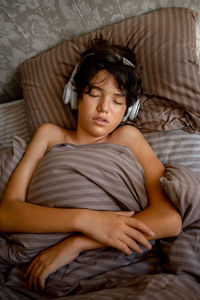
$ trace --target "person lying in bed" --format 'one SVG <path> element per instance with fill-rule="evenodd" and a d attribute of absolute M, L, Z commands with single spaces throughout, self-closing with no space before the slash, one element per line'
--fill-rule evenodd
<path fill-rule="evenodd" d="M 107 246 L 116 248 L 128 255 L 134 250 L 140 253 L 142 250 L 139 244 L 148 249 L 152 248 L 149 240 L 175 236 L 180 233 L 182 226 L 182 221 L 178 212 L 166 197 L 160 186 L 159 180 L 165 173 L 165 169 L 139 130 L 129 125 L 120 126 L 130 107 L 137 101 L 141 87 L 141 83 L 135 63 L 135 57 L 129 49 L 116 46 L 110 46 L 106 41 L 96 42 L 90 49 L 83 53 L 77 68 L 73 83 L 78 99 L 78 108 L 77 129 L 73 131 L 51 124 L 43 124 L 38 128 L 21 161 L 9 181 L 0 206 L 0 232 L 54 233 L 59 232 L 77 232 L 75 234 L 52 247 L 41 252 L 31 263 L 25 275 L 29 280 L 29 288 L 33 287 L 37 291 L 39 287 L 43 289 L 45 285 L 45 279 L 59 268 L 71 262 L 83 251 Z M 128 146 L 137 158 L 144 171 L 149 202 L 148 207 L 135 215 L 133 211 L 110 212 L 85 209 L 75 209 L 53 208 L 36 205 L 26 202 L 27 193 L 32 177 L 42 157 L 55 145 L 65 143 L 76 145 L 107 143 Z"/>

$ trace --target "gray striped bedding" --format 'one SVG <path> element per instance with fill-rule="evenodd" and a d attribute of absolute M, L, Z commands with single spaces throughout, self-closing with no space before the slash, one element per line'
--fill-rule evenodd
<path fill-rule="evenodd" d="M 199 299 L 199 273 L 200 267 L 199 250 L 199 236 L 200 224 L 198 220 L 186 227 L 178 239 L 166 239 L 155 243 L 152 250 L 141 257 L 127 257 L 124 266 L 103 272 L 90 278 L 82 279 L 81 275 L 85 275 L 85 270 L 81 270 L 79 260 L 60 270 L 48 278 L 48 288 L 45 294 L 37 294 L 28 290 L 23 276 L 28 264 L 22 264 L 20 266 L 14 266 L 10 269 L 10 264 L 1 263 L 0 282 L 0 298 L 5 299 L 47 299 L 51 298 L 58 299 L 133 299 L 131 298 L 145 300 L 151 296 L 154 299 Z M 23 154 L 25 147 L 23 140 L 17 137 L 13 139 L 12 138 L 16 133 L 28 142 L 30 139 L 30 134 L 27 126 L 23 99 L 15 102 L 13 106 L 6 104 L 0 107 L 0 114 L 4 116 L 3 123 L 5 128 L 1 130 L 0 159 L 0 191 L 4 188 L 9 177 Z M 182 130 L 177 130 L 173 131 L 144 133 L 144 135 L 154 150 L 156 154 L 164 164 L 168 163 L 182 165 L 200 175 L 200 135 L 196 134 L 189 134 Z M 108 268 L 105 262 L 105 257 L 111 256 L 110 264 L 114 264 L 119 253 L 113 249 L 108 253 L 102 250 L 98 250 L 95 255 L 90 252 L 83 253 L 80 258 L 86 259 L 89 254 L 91 258 L 91 266 L 88 262 L 88 272 L 92 271 L 92 261 L 98 261 L 101 266 Z M 26 255 L 19 255 L 18 260 L 29 260 L 34 254 L 36 250 L 38 251 L 44 247 L 43 245 L 34 248 L 34 241 L 31 246 L 32 238 L 27 241 L 27 238 L 23 241 L 29 244 Z M 64 237 L 61 235 L 51 235 L 50 239 L 45 239 L 46 245 L 50 245 Z M 10 241 L 12 252 L 19 248 L 19 243 L 16 249 L 13 235 L 13 241 Z M 194 205 L 192 210 L 188 210 L 186 221 L 196 210 Z M 75 285 L 73 280 L 79 273 L 81 276 Z M 35 241 L 41 242 L 41 236 L 34 236 Z M 5 273 L 8 267 L 10 270 L 7 274 L 7 279 L 5 283 Z M 194 195 L 199 194 L 197 184 Z M 172 182 L 168 180 L 170 191 Z M 183 176 L 185 180 L 187 184 L 187 176 Z M 160 261 L 160 255 L 162 258 L 162 265 Z M 26 122 L 20 122 L 23 118 Z M 123 259 L 120 255 L 120 263 Z M 113 209 L 116 204 L 112 203 Z M 66 290 L 70 283 L 71 287 Z M 2 247 L 8 246 L 4 243 Z M 1 242 L 6 240 L 1 238 Z M 55 277 L 59 278 L 56 282 Z M 186 186 L 182 185 L 182 189 Z M 171 253 L 170 257 L 167 253 Z"/>
<path fill-rule="evenodd" d="M 37 295 L 26 289 L 26 283 L 23 275 L 27 265 L 26 263 L 42 249 L 51 245 L 68 236 L 61 234 L 10 234 L 2 235 L 0 240 L 1 246 L 0 260 L 1 268 L 1 281 L 0 298 L 9 299 L 10 286 L 12 290 L 12 296 L 15 300 L 22 292 L 29 299 L 45 299 L 61 297 L 61 299 L 90 299 L 94 298 L 101 299 L 128 299 L 134 295 L 134 299 L 149 299 L 150 295 L 152 299 L 187 299 L 188 294 L 193 299 L 197 299 L 200 292 L 200 262 L 199 257 L 200 249 L 199 236 L 198 232 L 200 228 L 200 203 L 199 198 L 200 190 L 200 177 L 191 172 L 188 168 L 167 164 L 165 177 L 161 179 L 161 184 L 173 203 L 182 213 L 184 224 L 183 231 L 179 237 L 153 242 L 153 250 L 145 251 L 143 255 L 134 253 L 127 256 L 115 249 L 106 248 L 84 252 L 73 262 L 49 276 L 45 291 Z M 139 211 L 147 206 L 147 200 L 143 170 L 136 159 L 127 147 L 109 144 L 102 144 L 75 146 L 68 144 L 60 144 L 53 147 L 41 161 L 32 181 L 28 194 L 28 201 L 38 204 L 59 207 L 84 207 L 109 210 L 132 209 Z"/>
<path fill-rule="evenodd" d="M 10 103 L 1 104 L 0 107 L 0 153 L 4 151 L 9 149 L 12 145 L 12 137 L 15 136 L 19 136 L 27 142 L 29 142 L 31 137 L 30 131 L 28 125 L 26 112 L 23 98 Z"/>
<path fill-rule="evenodd" d="M 0 199 L 2 198 L 5 188 L 10 177 L 12 173 L 18 164 L 22 157 L 27 146 L 25 141 L 21 138 L 17 136 L 15 136 L 14 138 L 13 136 L 11 143 L 12 143 L 12 147 L 7 149 L 7 150 L 1 152 L 0 155 Z"/>
<path fill-rule="evenodd" d="M 182 165 L 190 169 L 194 172 L 200 176 L 200 134 L 189 134 L 182 130 L 175 130 L 173 131 L 159 132 L 143 133 L 144 136 L 149 143 L 156 154 L 163 164 L 170 162 L 174 164 Z"/>
<path fill-rule="evenodd" d="M 77 299 L 126 299 L 147 300 L 151 299 L 196 300 L 200 298 L 200 243 L 199 234 L 200 230 L 199 211 L 199 178 L 188 170 L 200 175 L 200 135 L 187 133 L 181 130 L 143 133 L 157 155 L 166 166 L 166 177 L 161 179 L 161 184 L 177 208 L 181 211 L 184 223 L 183 231 L 178 238 L 163 239 L 153 243 L 153 249 L 141 255 L 126 256 L 114 249 L 105 249 L 84 252 L 73 263 L 59 270 L 48 278 L 46 292 L 37 294 L 29 290 L 23 276 L 29 261 L 38 251 L 66 237 L 61 234 L 41 235 L 0 235 L 0 299 L 13 300 Z M 64 43 L 26 62 L 21 68 L 24 93 L 28 114 L 26 114 L 23 100 L 1 105 L 0 110 L 0 198 L 11 174 L 23 155 L 25 148 L 24 140 L 29 143 L 30 137 L 29 127 L 34 131 L 39 124 L 50 121 L 71 128 L 75 123 L 70 109 L 61 102 L 63 88 L 71 70 L 79 58 L 81 51 L 85 49 L 92 37 L 104 37 L 116 43 L 127 44 L 135 49 L 138 61 L 144 65 L 143 72 L 144 95 L 141 99 L 142 105 L 140 116 L 134 124 L 146 131 L 183 128 L 191 133 L 199 129 L 199 75 L 197 59 L 194 51 L 195 47 L 194 22 L 196 18 L 196 12 L 172 8 L 139 17 L 134 21 L 130 19 L 118 24 L 97 31 L 76 39 Z M 75 203 L 79 190 L 74 188 L 75 176 L 65 182 L 53 175 L 50 180 L 59 179 L 54 185 L 46 185 L 41 198 L 42 205 L 65 206 L 62 193 L 54 188 L 59 183 L 63 188 L 66 183 L 71 192 L 69 206 L 92 206 L 96 209 L 122 209 L 133 206 L 137 211 L 146 206 L 145 191 L 141 185 L 138 193 L 132 183 L 135 174 L 143 178 L 140 167 L 136 164 L 138 168 L 128 174 L 129 165 L 125 170 L 126 175 L 120 184 L 124 183 L 128 180 L 128 187 L 123 193 L 112 188 L 120 186 L 116 184 L 111 172 L 106 173 L 111 183 L 101 181 L 101 176 L 91 172 L 90 181 L 94 176 L 98 181 L 98 193 L 89 180 L 80 185 L 85 192 L 85 197 Z M 29 201 L 37 203 L 39 181 L 36 175 L 29 192 Z M 89 164 L 90 156 L 77 159 L 78 167 L 83 166 L 86 159 Z M 49 180 L 41 166 L 38 172 L 42 174 L 42 180 Z M 53 188 L 56 198 L 48 197 L 49 187 Z M 176 46 L 168 48 L 168 40 Z M 94 201 L 94 193 L 102 202 Z M 61 145 L 49 152 L 59 151 Z M 106 183 L 107 192 L 100 187 Z M 160 26 L 158 31 L 155 25 L 158 21 Z M 105 151 L 102 160 L 104 163 L 106 155 Z M 155 64 L 157 54 L 159 64 Z M 140 180 L 133 183 L 138 186 Z M 13 139 L 14 134 L 20 136 Z M 94 160 L 93 168 L 98 160 Z M 145 47 L 148 43 L 152 47 Z M 169 39 L 162 38 L 168 35 Z M 90 189 L 89 195 L 86 189 Z M 119 157 L 115 162 L 120 161 Z M 123 161 L 123 166 L 127 166 Z"/>

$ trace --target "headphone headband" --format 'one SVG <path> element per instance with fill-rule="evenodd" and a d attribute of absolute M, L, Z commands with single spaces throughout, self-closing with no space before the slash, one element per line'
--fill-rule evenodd
<path fill-rule="evenodd" d="M 77 72 L 79 62 L 78 62 L 75 67 L 67 84 L 65 85 L 63 95 L 63 100 L 65 104 L 66 104 L 70 103 L 71 107 L 71 109 L 76 110 L 78 109 L 78 105 L 77 94 L 73 89 L 73 87 L 72 83 Z M 131 106 L 127 109 L 127 112 L 123 119 L 123 123 L 124 122 L 129 118 L 131 120 L 133 120 L 137 116 L 140 106 L 140 102 L 139 97 L 136 102 Z M 135 67 L 135 65 L 126 58 L 125 57 L 121 57 L 117 54 L 115 54 L 118 58 L 122 58 L 123 63 L 126 65 L 131 65 L 129 66 Z M 85 58 L 88 56 L 96 54 L 92 52 L 92 53 L 87 54 L 84 58 Z"/>

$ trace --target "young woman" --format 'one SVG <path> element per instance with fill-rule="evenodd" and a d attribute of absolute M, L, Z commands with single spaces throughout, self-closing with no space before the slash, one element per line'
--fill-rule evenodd
<path fill-rule="evenodd" d="M 102 41 L 84 53 L 77 68 L 77 72 L 74 78 L 74 85 L 78 99 L 78 112 L 77 127 L 75 131 L 71 131 L 52 124 L 44 124 L 38 128 L 23 158 L 10 179 L 0 207 L 0 232 L 27 232 L 31 233 L 76 232 L 76 233 L 58 244 L 41 252 L 30 265 L 25 275 L 29 280 L 29 288 L 33 287 L 36 291 L 40 288 L 44 288 L 47 276 L 73 260 L 84 250 L 108 246 L 114 247 L 129 255 L 133 249 L 138 252 L 142 251 L 138 243 L 150 250 L 151 246 L 149 240 L 179 235 L 181 228 L 181 217 L 162 191 L 158 180 L 166 173 L 164 167 L 142 135 L 135 127 L 126 125 L 119 126 L 127 112 L 128 108 L 134 104 L 138 97 L 140 89 L 140 81 L 135 63 L 133 54 L 127 49 L 109 45 Z M 27 191 L 33 175 L 41 159 L 52 146 L 62 143 L 68 143 L 76 145 L 104 143 L 118 144 L 128 146 L 137 158 L 144 171 L 149 202 L 149 207 L 134 215 L 134 212 L 112 212 L 78 209 L 63 209 L 38 206 L 26 202 Z"/>

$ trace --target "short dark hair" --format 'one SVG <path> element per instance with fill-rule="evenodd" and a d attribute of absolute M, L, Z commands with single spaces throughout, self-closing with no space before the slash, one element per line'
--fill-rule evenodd
<path fill-rule="evenodd" d="M 125 92 L 126 100 L 127 107 L 133 105 L 137 100 L 139 96 L 141 88 L 141 80 L 139 76 L 138 68 L 136 66 L 136 61 L 134 53 L 130 49 L 126 47 L 122 47 L 117 45 L 110 45 L 106 40 L 93 40 L 91 48 L 82 53 L 80 63 L 79 61 L 77 72 L 74 78 L 73 84 L 76 92 L 77 92 L 77 98 L 81 99 L 84 91 L 87 86 L 88 90 L 84 93 L 90 93 L 92 88 L 91 80 L 97 72 L 104 69 L 114 76 L 120 90 Z M 128 65 L 123 62 L 123 57 L 129 60 L 134 66 Z"/>

